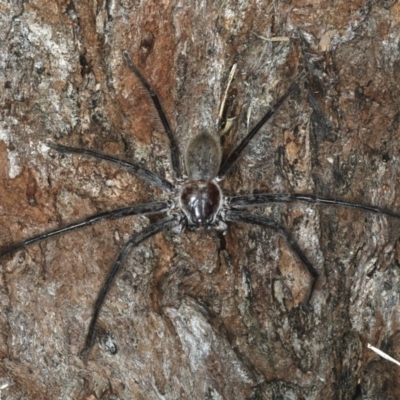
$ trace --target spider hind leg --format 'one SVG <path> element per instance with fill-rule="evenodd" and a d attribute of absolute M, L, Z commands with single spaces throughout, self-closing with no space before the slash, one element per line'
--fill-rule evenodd
<path fill-rule="evenodd" d="M 96 327 L 98 318 L 108 292 L 123 264 L 123 262 L 132 249 L 133 248 L 148 238 L 158 233 L 174 226 L 178 223 L 178 215 L 172 215 L 152 224 L 141 231 L 132 235 L 128 242 L 124 246 L 120 252 L 99 293 L 95 302 L 93 315 L 92 315 L 84 348 L 81 353 L 81 358 L 85 359 L 88 355 L 94 343 L 96 335 Z"/>
<path fill-rule="evenodd" d="M 282 225 L 275 221 L 258 215 L 255 215 L 241 211 L 230 210 L 226 214 L 226 220 L 229 221 L 241 222 L 265 227 L 276 231 L 283 236 L 292 251 L 307 269 L 311 279 L 307 294 L 306 294 L 302 303 L 303 308 L 308 311 L 312 311 L 313 309 L 310 302 L 318 276 L 318 273 L 313 265 L 304 253 L 303 251 L 287 229 Z"/>

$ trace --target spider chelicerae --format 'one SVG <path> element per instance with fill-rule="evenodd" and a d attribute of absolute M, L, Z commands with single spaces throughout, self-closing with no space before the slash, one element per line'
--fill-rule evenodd
<path fill-rule="evenodd" d="M 248 144 L 297 86 L 297 82 L 306 75 L 301 73 L 284 94 L 249 132 L 226 159 L 222 161 L 222 154 L 220 140 L 217 135 L 207 132 L 200 132 L 192 138 L 187 147 L 184 158 L 186 170 L 185 176 L 181 173 L 179 149 L 158 97 L 133 63 L 128 53 L 124 51 L 123 56 L 127 65 L 151 97 L 169 141 L 172 167 L 175 177 L 174 183 L 137 164 L 118 159 L 111 156 L 87 149 L 76 148 L 50 143 L 51 148 L 61 153 L 72 153 L 92 157 L 110 162 L 127 169 L 146 181 L 157 186 L 170 195 L 171 199 L 167 201 L 153 202 L 107 211 L 57 229 L 37 235 L 3 249 L 0 253 L 0 258 L 33 243 L 107 219 L 113 219 L 136 215 L 163 213 L 168 213 L 166 217 L 133 234 L 121 250 L 98 295 L 94 305 L 94 310 L 81 356 L 86 357 L 93 346 L 96 334 L 96 325 L 102 305 L 111 286 L 125 259 L 133 247 L 159 232 L 169 229 L 179 233 L 185 230 L 213 229 L 227 231 L 227 223 L 232 221 L 262 226 L 276 231 L 284 237 L 292 251 L 305 266 L 312 279 L 303 303 L 305 308 L 311 309 L 310 300 L 318 274 L 314 267 L 290 233 L 283 225 L 271 219 L 243 211 L 244 208 L 251 206 L 264 206 L 271 203 L 298 201 L 356 208 L 400 219 L 400 214 L 371 205 L 319 197 L 308 194 L 287 194 L 261 193 L 230 197 L 224 195 L 218 182 L 225 177 L 238 160 Z"/>

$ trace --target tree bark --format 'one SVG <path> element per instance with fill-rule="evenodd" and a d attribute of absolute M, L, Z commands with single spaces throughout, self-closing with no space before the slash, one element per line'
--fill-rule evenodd
<path fill-rule="evenodd" d="M 224 158 L 303 71 L 308 73 L 221 183 L 225 196 L 255 192 L 302 193 L 371 204 L 400 213 L 399 179 L 400 63 L 399 41 L 400 1 L 186 1 L 16 1 L 0 4 L 1 119 L 0 124 L 0 244 L 3 248 L 27 238 L 107 210 L 171 197 L 120 167 L 83 156 L 58 154 L 47 143 L 92 149 L 139 164 L 174 182 L 168 141 L 151 99 L 124 62 L 122 53 L 126 50 L 160 99 L 180 148 L 181 166 L 188 141 L 198 132 L 208 131 L 218 135 L 221 130 L 218 116 L 233 64 L 238 68 L 229 89 L 222 123 L 233 119 L 233 127 L 222 138 Z M 250 210 L 286 225 L 320 275 L 311 299 L 312 313 L 300 307 L 311 281 L 306 270 L 279 233 L 260 227 L 231 223 L 225 236 L 212 231 L 158 234 L 136 247 L 124 264 L 101 311 L 96 342 L 86 361 L 80 357 L 96 297 L 120 250 L 132 234 L 160 218 L 155 215 L 107 221 L 34 244 L 0 259 L 0 395 L 8 399 L 400 399 L 400 368 L 367 349 L 369 343 L 400 360 L 400 219 L 349 208 L 292 203 Z"/>

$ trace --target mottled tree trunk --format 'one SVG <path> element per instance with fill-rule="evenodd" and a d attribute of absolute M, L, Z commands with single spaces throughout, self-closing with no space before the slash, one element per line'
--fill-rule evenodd
<path fill-rule="evenodd" d="M 150 98 L 122 59 L 125 49 L 160 98 L 183 155 L 188 140 L 199 131 L 219 132 L 218 114 L 233 64 L 238 69 L 230 86 L 223 120 L 235 118 L 233 128 L 223 137 L 224 157 L 265 113 L 272 101 L 282 95 L 300 71 L 309 71 L 297 89 L 251 143 L 245 154 L 221 184 L 226 195 L 243 194 L 255 191 L 305 193 L 372 204 L 399 212 L 400 130 L 400 1 L 154 1 L 11 1 L 0 3 L 0 103 L 0 247 L 106 210 L 168 198 L 168 194 L 116 166 L 83 156 L 61 155 L 47 146 L 49 142 L 95 150 L 140 164 L 173 181 L 168 141 Z M 281 236 L 264 228 L 231 223 L 225 237 L 213 231 L 158 234 L 132 251 L 108 296 L 100 316 L 96 343 L 86 361 L 80 358 L 97 294 L 120 250 L 132 234 L 160 218 L 154 215 L 107 221 L 32 245 L 0 260 L 0 392 L 4 399 L 400 399 L 400 368 L 367 349 L 368 342 L 400 360 L 400 220 L 359 210 L 291 203 L 252 210 L 286 225 L 320 275 L 311 300 L 313 313 L 300 308 L 309 284 L 309 275 Z"/>

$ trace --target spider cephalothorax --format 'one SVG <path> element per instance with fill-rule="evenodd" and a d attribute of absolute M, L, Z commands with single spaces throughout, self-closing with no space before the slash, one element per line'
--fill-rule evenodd
<path fill-rule="evenodd" d="M 200 180 L 198 181 L 189 181 L 184 184 L 181 189 L 179 199 L 180 206 L 187 220 L 188 229 L 205 228 L 216 227 L 216 222 L 219 221 L 218 216 L 223 200 L 222 192 L 217 182 Z"/>
<path fill-rule="evenodd" d="M 96 323 L 106 296 L 125 259 L 133 247 L 159 232 L 171 229 L 181 233 L 185 228 L 189 230 L 208 229 L 227 230 L 227 222 L 233 221 L 257 225 L 275 230 L 285 238 L 290 248 L 306 267 L 311 277 L 310 291 L 304 297 L 304 305 L 310 309 L 309 302 L 318 273 L 288 230 L 281 224 L 271 219 L 243 211 L 243 208 L 251 206 L 262 206 L 272 202 L 288 202 L 299 201 L 357 208 L 393 217 L 400 218 L 399 214 L 373 206 L 365 204 L 322 198 L 306 194 L 285 194 L 263 193 L 229 197 L 224 197 L 218 182 L 225 177 L 253 137 L 269 119 L 294 89 L 298 80 L 305 75 L 300 74 L 298 78 L 237 146 L 226 160 L 222 160 L 221 144 L 216 134 L 202 132 L 196 135 L 190 142 L 185 153 L 186 176 L 182 177 L 180 166 L 180 156 L 179 149 L 157 95 L 152 90 L 150 86 L 137 69 L 125 51 L 124 58 L 129 68 L 136 76 L 151 97 L 167 135 L 170 143 L 172 169 L 177 183 L 175 184 L 139 165 L 122 160 L 95 151 L 52 144 L 48 144 L 51 148 L 61 153 L 74 153 L 92 157 L 114 163 L 121 167 L 127 168 L 141 178 L 170 194 L 170 200 L 146 203 L 104 212 L 49 232 L 45 232 L 4 249 L 0 253 L 0 257 L 41 240 L 107 219 L 146 214 L 167 213 L 166 217 L 133 234 L 122 248 L 97 297 L 82 355 L 86 356 L 94 344 Z"/>

